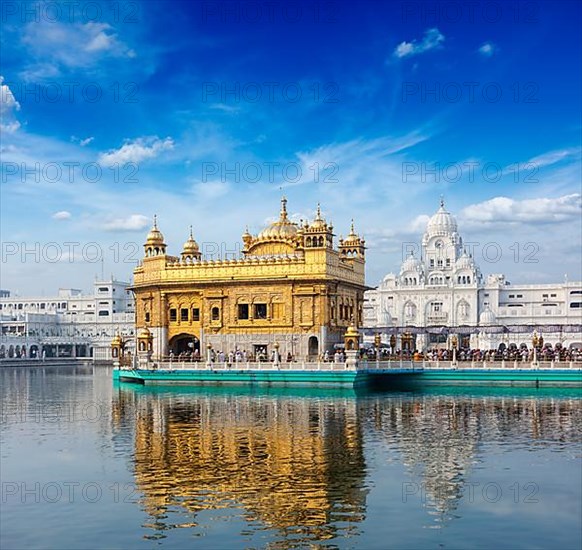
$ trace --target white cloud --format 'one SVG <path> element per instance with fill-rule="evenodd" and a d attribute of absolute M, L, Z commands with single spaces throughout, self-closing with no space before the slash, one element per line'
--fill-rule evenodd
<path fill-rule="evenodd" d="M 63 221 L 71 219 L 72 215 L 70 212 L 66 211 L 59 211 L 52 215 L 52 218 L 59 221 Z"/>
<path fill-rule="evenodd" d="M 41 20 L 28 23 L 23 29 L 22 42 L 35 59 L 34 63 L 25 68 L 20 75 L 27 80 L 40 80 L 53 77 L 60 73 L 59 68 L 77 69 L 81 68 L 85 69 L 94 66 L 104 58 L 111 58 L 130 59 L 136 56 L 135 52 L 119 39 L 115 29 L 107 23 L 93 22 L 68 24 L 60 22 L 52 22 Z"/>
<path fill-rule="evenodd" d="M 468 222 L 474 222 L 485 224 L 507 223 L 512 224 L 540 224 L 561 222 L 579 218 L 582 213 L 582 194 L 575 193 L 555 198 L 543 198 L 516 200 L 506 197 L 498 197 L 476 204 L 470 205 L 461 211 L 459 218 Z"/>
<path fill-rule="evenodd" d="M 436 28 L 431 28 L 426 31 L 422 40 L 418 42 L 415 40 L 408 42 L 404 41 L 397 46 L 393 52 L 393 56 L 400 58 L 408 57 L 420 54 L 427 51 L 440 47 L 445 40 L 445 36 Z"/>
<path fill-rule="evenodd" d="M 104 223 L 103 228 L 107 231 L 141 231 L 150 225 L 150 220 L 146 216 L 138 214 L 133 214 L 125 218 L 117 218 Z"/>
<path fill-rule="evenodd" d="M 490 57 L 495 53 L 499 50 L 498 49 L 493 43 L 487 42 L 485 43 L 484 43 L 479 47 L 478 52 L 485 57 Z"/>
<path fill-rule="evenodd" d="M 539 155 L 528 160 L 525 164 L 532 164 L 539 168 L 551 165 L 559 162 L 567 158 L 578 156 L 579 157 L 582 150 L 579 146 L 575 148 L 568 148 L 560 150 L 552 151 Z"/>
<path fill-rule="evenodd" d="M 7 132 L 15 132 L 20 127 L 20 123 L 16 118 L 14 112 L 20 110 L 20 105 L 14 96 L 8 85 L 4 84 L 4 77 L 0 76 L 0 130 Z"/>
<path fill-rule="evenodd" d="M 94 137 L 89 137 L 84 139 L 76 137 L 77 136 L 71 136 L 71 142 L 76 143 L 77 143 L 82 147 L 84 147 L 94 141 Z"/>
<path fill-rule="evenodd" d="M 114 149 L 100 155 L 99 162 L 106 166 L 111 166 L 118 162 L 121 167 L 128 163 L 134 163 L 138 164 L 143 161 L 154 158 L 164 151 L 173 149 L 175 143 L 169 136 L 163 140 L 155 136 L 151 137 L 141 137 L 131 141 L 126 141 L 122 147 L 116 150 Z"/>

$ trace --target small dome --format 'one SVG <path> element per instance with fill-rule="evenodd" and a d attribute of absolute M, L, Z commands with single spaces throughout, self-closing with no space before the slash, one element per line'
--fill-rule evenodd
<path fill-rule="evenodd" d="M 326 219 L 323 219 L 321 215 L 321 211 L 319 203 L 318 202 L 317 208 L 317 212 L 316 217 L 312 223 L 311 222 L 310 228 L 315 229 L 325 229 L 327 228 L 327 224 L 325 220 Z"/>
<path fill-rule="evenodd" d="M 149 329 L 146 327 L 144 327 L 138 330 L 137 337 L 140 338 L 149 338 L 151 337 L 151 333 Z"/>
<path fill-rule="evenodd" d="M 475 260 L 464 251 L 460 258 L 456 261 L 455 266 L 456 270 L 464 269 L 468 269 L 472 270 L 475 269 Z"/>
<path fill-rule="evenodd" d="M 413 255 L 415 254 L 411 251 L 410 255 L 406 259 L 403 263 L 401 267 L 401 272 L 403 273 L 409 271 L 418 271 L 422 270 L 422 262 Z"/>
<path fill-rule="evenodd" d="M 121 346 L 123 343 L 123 341 L 120 335 L 118 334 L 116 334 L 113 339 L 111 343 L 112 346 Z"/>
<path fill-rule="evenodd" d="M 343 239 L 342 245 L 345 246 L 358 246 L 362 243 L 359 237 L 355 232 L 354 225 L 354 223 L 352 219 L 351 225 L 350 232 L 344 240 Z"/>
<path fill-rule="evenodd" d="M 496 318 L 495 314 L 491 311 L 489 307 L 487 306 L 485 310 L 480 314 L 479 320 L 479 324 L 482 325 L 494 325 L 496 322 Z"/>
<path fill-rule="evenodd" d="M 436 213 L 432 216 L 427 225 L 427 233 L 432 234 L 447 234 L 456 233 L 458 228 L 455 218 L 447 211 L 445 209 L 443 200 L 441 200 L 440 207 Z"/>
<path fill-rule="evenodd" d="M 190 255 L 199 253 L 199 247 L 198 243 L 194 239 L 192 233 L 192 227 L 190 227 L 190 232 L 188 240 L 184 244 L 182 252 L 183 255 Z"/>
<path fill-rule="evenodd" d="M 164 239 L 163 235 L 159 230 L 157 226 L 157 217 L 158 216 L 154 215 L 154 223 L 152 228 L 147 236 L 145 246 L 155 246 L 164 245 Z"/>
<path fill-rule="evenodd" d="M 296 224 L 288 220 L 286 206 L 287 200 L 284 196 L 281 201 L 281 208 L 279 220 L 273 223 L 259 233 L 258 238 L 262 240 L 277 239 L 275 240 L 284 239 L 291 239 L 297 236 L 298 229 Z"/>

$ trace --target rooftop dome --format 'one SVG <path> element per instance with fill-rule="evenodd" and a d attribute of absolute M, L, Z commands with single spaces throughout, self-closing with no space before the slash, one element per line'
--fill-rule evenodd
<path fill-rule="evenodd" d="M 158 216 L 154 215 L 154 221 L 153 226 L 147 236 L 145 245 L 147 246 L 149 245 L 153 246 L 160 245 L 164 245 L 164 239 L 163 235 L 159 230 L 157 226 L 157 217 Z"/>
<path fill-rule="evenodd" d="M 444 200 L 441 198 L 440 207 L 436 213 L 432 216 L 427 225 L 427 233 L 432 234 L 448 234 L 457 232 L 457 223 L 454 217 L 444 208 Z"/>
<path fill-rule="evenodd" d="M 327 227 L 326 221 L 322 218 L 321 213 L 320 205 L 318 202 L 317 208 L 317 212 L 316 217 L 310 226 L 313 229 L 323 229 Z"/>
<path fill-rule="evenodd" d="M 480 315 L 479 320 L 479 324 L 487 326 L 488 325 L 494 325 L 496 322 L 496 317 L 494 313 L 492 312 L 488 306 L 486 306 L 486 308 Z"/>
<path fill-rule="evenodd" d="M 422 267 L 422 263 L 419 259 L 414 256 L 414 252 L 411 250 L 410 254 L 402 264 L 401 268 L 401 272 L 412 271 L 419 271 Z"/>
<path fill-rule="evenodd" d="M 475 262 L 471 255 L 467 255 L 466 249 L 459 259 L 455 262 L 455 267 L 457 270 L 464 269 L 469 269 L 473 270 L 475 267 Z"/>
<path fill-rule="evenodd" d="M 190 226 L 190 232 L 188 240 L 184 244 L 182 252 L 183 255 L 196 254 L 199 252 L 199 247 L 198 243 L 194 240 L 192 232 L 192 226 Z"/>
<path fill-rule="evenodd" d="M 296 224 L 290 221 L 287 215 L 287 211 L 286 206 L 287 200 L 284 196 L 281 200 L 281 208 L 279 220 L 269 225 L 269 226 L 259 233 L 258 238 L 262 240 L 273 239 L 293 239 L 297 234 L 298 229 Z"/>
<path fill-rule="evenodd" d="M 347 236 L 342 242 L 343 246 L 357 246 L 361 244 L 361 241 L 359 237 L 355 232 L 353 219 L 352 218 L 350 232 Z"/>

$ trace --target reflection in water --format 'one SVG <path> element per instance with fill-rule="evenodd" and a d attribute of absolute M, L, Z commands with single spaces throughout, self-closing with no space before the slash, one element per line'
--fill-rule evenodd
<path fill-rule="evenodd" d="M 385 401 L 381 400 L 376 404 L 380 409 L 375 427 L 386 435 L 389 440 L 395 440 L 402 453 L 402 462 L 406 465 L 421 489 L 430 513 L 435 515 L 438 522 L 449 520 L 463 497 L 471 493 L 466 488 L 472 466 L 480 462 L 480 448 L 493 442 L 502 449 L 506 446 L 513 452 L 520 448 L 550 447 L 554 449 L 561 444 L 581 443 L 582 437 L 582 412 L 579 399 L 529 398 L 512 396 L 500 397 L 453 397 L 443 395 Z"/>
<path fill-rule="evenodd" d="M 238 395 L 194 395 L 134 394 L 130 391 L 120 391 L 114 409 L 127 411 L 127 400 L 135 397 L 135 477 L 138 490 L 144 492 L 144 506 L 156 522 L 151 526 L 161 531 L 171 526 L 165 522 L 169 510 L 179 504 L 194 515 L 203 510 L 238 507 L 244 508 L 244 519 L 250 523 L 260 522 L 267 529 L 278 529 L 281 535 L 302 540 L 324 540 L 340 535 L 356 534 L 354 525 L 363 520 L 366 494 L 362 437 L 356 410 L 357 401 L 350 397 L 328 399 Z"/>
<path fill-rule="evenodd" d="M 154 520 L 149 526 L 159 532 L 175 527 L 195 526 L 199 514 L 206 510 L 242 508 L 250 529 L 276 530 L 286 546 L 361 534 L 366 512 L 366 499 L 378 473 L 367 470 L 368 447 L 379 441 L 405 465 L 410 476 L 405 481 L 420 483 L 426 496 L 426 508 L 438 524 L 452 519 L 465 494 L 471 474 L 486 453 L 563 447 L 579 453 L 582 436 L 582 413 L 579 396 L 538 397 L 500 392 L 496 395 L 382 395 L 362 397 L 346 394 L 333 396 L 235 393 L 231 390 L 164 390 L 121 386 L 114 398 L 113 418 L 118 427 L 135 419 L 135 478 L 138 490 L 144 494 L 143 507 Z"/>

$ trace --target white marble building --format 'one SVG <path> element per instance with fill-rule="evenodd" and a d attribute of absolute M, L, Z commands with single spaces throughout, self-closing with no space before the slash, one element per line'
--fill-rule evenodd
<path fill-rule="evenodd" d="M 364 306 L 364 341 L 371 342 L 376 334 L 380 334 L 384 344 L 394 344 L 395 349 L 425 350 L 450 346 L 452 335 L 457 336 L 461 348 L 498 349 L 501 344 L 531 345 L 531 339 L 534 331 L 543 336 L 545 342 L 582 348 L 582 282 L 530 285 L 510 284 L 503 275 L 496 274 L 483 277 L 477 264 L 464 248 L 455 218 L 446 210 L 442 200 L 440 207 L 429 221 L 421 242 L 421 254 L 417 258 L 412 251 L 402 264 L 398 274 L 388 274 L 376 289 L 366 292 Z"/>
<path fill-rule="evenodd" d="M 94 281 L 93 294 L 83 294 L 79 289 L 60 289 L 56 295 L 47 297 L 31 296 L 23 297 L 10 295 L 7 291 L 0 299 L 0 357 L 9 358 L 24 355 L 28 357 L 41 356 L 44 350 L 47 357 L 92 357 L 96 359 L 108 359 L 110 355 L 110 343 L 116 333 L 128 336 L 134 335 L 135 313 L 133 295 L 126 283 L 111 279 L 107 281 Z"/>

